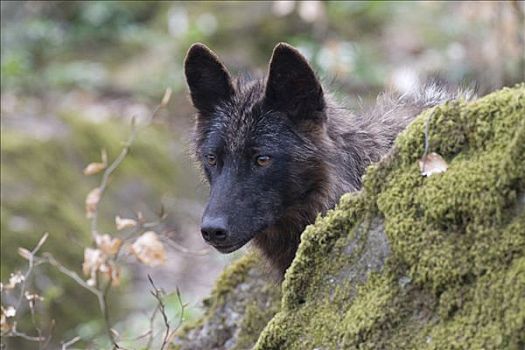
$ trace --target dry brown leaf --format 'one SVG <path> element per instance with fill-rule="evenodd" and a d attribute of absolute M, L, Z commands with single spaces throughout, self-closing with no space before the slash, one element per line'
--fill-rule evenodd
<path fill-rule="evenodd" d="M 146 265 L 153 267 L 160 265 L 164 263 L 166 259 L 166 253 L 163 245 L 158 238 L 156 233 L 152 231 L 148 231 L 143 234 L 133 243 L 131 247 L 131 251 L 140 261 Z"/>
<path fill-rule="evenodd" d="M 118 238 L 112 238 L 109 234 L 105 234 L 101 235 L 97 234 L 95 236 L 95 241 L 99 249 L 105 254 L 109 256 L 113 255 L 117 253 L 122 243 L 122 240 Z"/>
<path fill-rule="evenodd" d="M 96 272 L 104 262 L 104 256 L 101 250 L 97 249 L 89 248 L 85 248 L 84 255 L 84 261 L 82 265 L 82 268 L 84 275 L 93 277 Z"/>
<path fill-rule="evenodd" d="M 27 301 L 32 311 L 33 310 L 38 300 L 39 301 L 43 301 L 44 299 L 43 297 L 35 293 L 31 293 L 27 291 L 24 294 Z"/>
<path fill-rule="evenodd" d="M 89 164 L 88 164 L 83 171 L 84 175 L 88 176 L 93 175 L 98 173 L 106 168 L 106 164 L 97 162 L 93 162 Z"/>
<path fill-rule="evenodd" d="M 423 157 L 419 160 L 419 164 L 421 175 L 426 176 L 431 176 L 435 174 L 443 173 L 448 170 L 448 166 L 446 162 L 438 153 L 433 152 Z"/>
<path fill-rule="evenodd" d="M 93 162 L 87 165 L 85 169 L 83 171 L 84 175 L 88 176 L 96 174 L 103 170 L 107 167 L 107 152 L 103 149 L 101 152 L 101 158 L 102 162 Z"/>
<path fill-rule="evenodd" d="M 115 219 L 116 226 L 117 230 L 121 230 L 127 228 L 134 227 L 137 225 L 137 221 L 133 219 L 125 218 L 121 218 L 120 216 L 116 216 Z"/>
<path fill-rule="evenodd" d="M 24 295 L 25 295 L 26 300 L 31 301 L 35 301 L 39 300 L 41 301 L 45 299 L 41 296 L 35 293 L 30 293 L 29 291 L 25 291 Z"/>
<path fill-rule="evenodd" d="M 100 272 L 107 278 L 111 280 L 111 285 L 115 287 L 120 285 L 120 270 L 118 266 L 111 262 L 108 262 L 108 263 L 101 265 Z"/>
<path fill-rule="evenodd" d="M 27 260 L 30 260 L 32 255 L 32 253 L 28 250 L 26 248 L 20 247 L 18 249 L 18 254 L 22 257 Z"/>
<path fill-rule="evenodd" d="M 7 319 L 4 313 L 4 309 L 2 306 L 2 311 L 0 317 L 0 329 L 2 332 L 6 332 L 10 331 L 12 327 L 7 321 Z"/>
<path fill-rule="evenodd" d="M 86 217 L 89 219 L 93 218 L 95 211 L 96 213 L 98 203 L 99 203 L 101 197 L 101 193 L 100 188 L 97 187 L 90 191 L 86 197 L 85 203 Z"/>

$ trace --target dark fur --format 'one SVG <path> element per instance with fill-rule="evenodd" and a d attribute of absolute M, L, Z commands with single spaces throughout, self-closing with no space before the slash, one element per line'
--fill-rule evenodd
<path fill-rule="evenodd" d="M 202 44 L 195 44 L 190 49 L 185 60 L 185 71 L 192 101 L 197 110 L 194 140 L 195 153 L 211 186 L 210 199 L 203 217 L 203 232 L 222 233 L 221 239 L 207 237 L 220 252 L 228 252 L 238 249 L 250 240 L 261 250 L 275 268 L 283 274 L 295 256 L 302 232 L 307 225 L 313 223 L 317 215 L 335 206 L 342 193 L 360 190 L 362 175 L 369 164 L 377 161 L 390 149 L 397 134 L 424 109 L 451 99 L 453 95 L 431 84 L 418 93 L 409 96 L 381 95 L 373 109 L 361 115 L 354 115 L 346 108 L 336 103 L 325 91 L 307 62 L 297 50 L 286 44 L 277 45 L 271 58 L 267 79 L 233 80 L 216 55 Z M 256 164 L 256 155 L 269 155 L 272 163 L 263 167 Z M 217 164 L 209 167 L 206 158 L 209 153 L 215 155 Z"/>

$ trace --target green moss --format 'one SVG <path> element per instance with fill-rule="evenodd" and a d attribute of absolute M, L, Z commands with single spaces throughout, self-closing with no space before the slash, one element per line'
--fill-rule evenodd
<path fill-rule="evenodd" d="M 261 334 L 255 349 L 353 348 L 366 349 L 389 348 L 445 349 L 486 348 L 519 349 L 525 344 L 525 84 L 511 89 L 505 89 L 473 102 L 452 102 L 424 113 L 397 139 L 395 151 L 379 165 L 371 167 L 367 173 L 363 193 L 344 196 L 339 206 L 306 230 L 296 258 L 286 276 L 283 287 L 283 307 Z M 384 223 L 384 231 L 390 244 L 391 254 L 380 272 L 362 267 L 367 278 L 356 278 L 356 274 L 340 273 L 351 268 L 357 269 L 369 250 L 364 242 L 374 231 L 371 216 Z M 430 117 L 430 150 L 442 154 L 449 166 L 447 172 L 427 178 L 420 176 L 417 162 L 424 150 L 424 123 Z M 352 247 L 350 255 L 341 247 Z"/>
<path fill-rule="evenodd" d="M 280 311 L 268 323 L 257 340 L 255 349 L 439 349 L 494 348 L 517 349 L 525 347 L 525 119 L 525 84 L 511 89 L 505 89 L 473 102 L 455 101 L 425 112 L 398 137 L 394 151 L 380 163 L 368 169 L 362 192 L 344 195 L 338 206 L 305 230 L 297 255 L 285 277 Z M 424 150 L 424 130 L 427 119 L 430 127 L 430 151 L 440 153 L 450 166 L 445 173 L 425 178 L 419 174 L 418 162 Z M 235 267 L 219 281 L 211 300 L 221 300 L 220 305 L 237 302 L 231 296 L 239 282 L 254 283 L 248 269 Z M 240 342 L 241 348 L 249 348 L 263 319 L 260 308 L 248 304 L 244 314 L 258 326 L 251 327 L 251 321 L 242 322 L 242 328 L 250 329 L 248 343 Z"/>
<path fill-rule="evenodd" d="M 220 276 L 215 284 L 211 297 L 215 304 L 220 304 L 224 301 L 223 298 L 229 294 L 229 292 L 245 280 L 250 269 L 256 266 L 260 262 L 255 254 L 247 254 L 230 265 Z"/>
<path fill-rule="evenodd" d="M 178 333 L 172 349 L 210 349 L 225 348 L 242 350 L 253 347 L 261 331 L 280 308 L 280 299 L 281 295 L 279 285 L 274 283 L 264 267 L 262 259 L 256 254 L 248 253 L 227 268 L 218 279 L 210 297 L 204 301 L 205 311 L 204 316 L 192 324 L 185 325 Z"/>

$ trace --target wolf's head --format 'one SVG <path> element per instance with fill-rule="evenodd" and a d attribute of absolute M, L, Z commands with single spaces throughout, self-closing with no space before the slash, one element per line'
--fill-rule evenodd
<path fill-rule="evenodd" d="M 185 62 L 185 73 L 193 104 L 197 110 L 194 140 L 195 154 L 211 187 L 210 196 L 201 224 L 203 238 L 221 252 L 226 253 L 236 250 L 255 237 L 261 240 L 267 239 L 271 232 L 279 231 L 311 219 L 308 209 L 310 198 L 322 190 L 326 176 L 322 148 L 325 119 L 325 100 L 322 87 L 305 58 L 294 48 L 286 44 L 279 44 L 274 49 L 266 79 L 246 81 L 233 79 L 215 54 L 202 44 L 195 44 L 189 49 Z M 285 236 L 277 239 L 287 245 Z"/>

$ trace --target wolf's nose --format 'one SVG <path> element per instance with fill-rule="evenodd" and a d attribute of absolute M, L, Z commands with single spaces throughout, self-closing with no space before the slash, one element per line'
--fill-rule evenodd
<path fill-rule="evenodd" d="M 228 237 L 225 220 L 221 218 L 204 218 L 201 227 L 201 232 L 204 240 L 211 243 L 215 243 L 224 241 Z"/>

